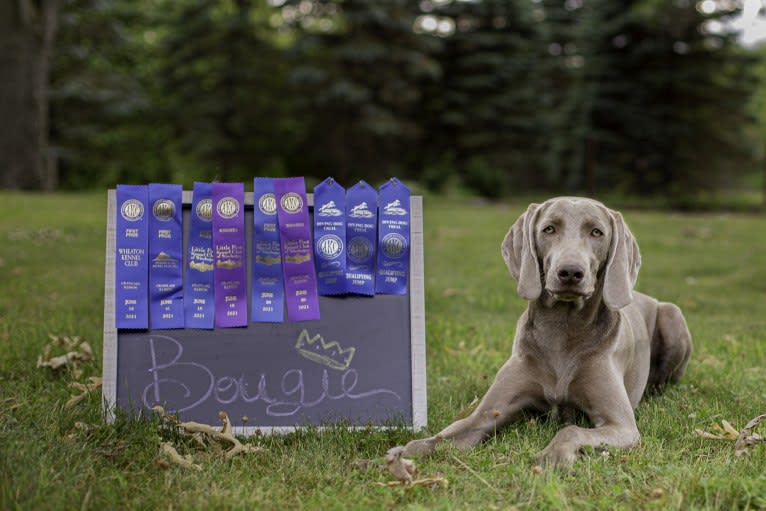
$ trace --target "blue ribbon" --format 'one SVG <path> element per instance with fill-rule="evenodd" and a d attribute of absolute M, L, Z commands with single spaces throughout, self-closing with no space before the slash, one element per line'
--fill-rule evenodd
<path fill-rule="evenodd" d="M 273 180 L 269 178 L 254 178 L 254 214 L 252 304 L 252 322 L 262 322 L 279 323 L 284 321 L 284 292 L 280 245 L 280 240 Z"/>
<path fill-rule="evenodd" d="M 377 218 L 377 194 L 374 188 L 364 181 L 361 181 L 348 190 L 346 197 L 346 207 L 347 227 L 346 231 L 347 245 L 347 291 L 351 293 L 371 296 L 375 294 L 375 276 L 374 272 L 375 262 Z"/>
<path fill-rule="evenodd" d="M 214 256 L 212 246 L 212 186 L 208 183 L 194 182 L 188 242 L 185 291 L 184 296 L 185 322 L 187 328 L 214 329 L 215 304 L 214 299 Z"/>
<path fill-rule="evenodd" d="M 410 226 L 410 190 L 395 177 L 380 187 L 379 196 L 378 260 L 376 276 L 376 292 L 380 294 L 388 294 L 403 295 L 407 293 L 407 282 L 409 267 Z"/>
<path fill-rule="evenodd" d="M 346 293 L 346 230 L 345 207 L 345 189 L 332 178 L 328 178 L 314 188 L 314 245 L 318 282 L 318 290 L 320 295 L 336 295 Z"/>
<path fill-rule="evenodd" d="M 152 329 L 184 328 L 184 310 L 182 268 L 183 255 L 182 218 L 182 185 L 158 184 L 149 184 L 149 203 L 151 210 L 149 221 L 149 264 L 150 300 L 150 324 Z"/>
<path fill-rule="evenodd" d="M 148 214 L 148 190 L 146 186 L 124 185 L 116 185 L 116 222 L 115 295 L 116 329 L 147 329 L 149 325 L 148 302 Z"/>

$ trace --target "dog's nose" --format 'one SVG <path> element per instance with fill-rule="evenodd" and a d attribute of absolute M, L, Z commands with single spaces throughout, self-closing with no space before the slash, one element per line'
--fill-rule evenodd
<path fill-rule="evenodd" d="M 584 277 L 584 272 L 581 267 L 575 266 L 566 266 L 559 269 L 557 273 L 558 278 L 561 283 L 565 285 L 576 285 L 580 283 Z"/>

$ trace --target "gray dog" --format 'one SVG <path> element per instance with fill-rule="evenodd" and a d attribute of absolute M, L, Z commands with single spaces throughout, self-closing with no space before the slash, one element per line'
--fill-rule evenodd
<path fill-rule="evenodd" d="M 675 304 L 662 302 L 633 290 L 640 265 L 638 246 L 621 215 L 590 199 L 562 197 L 531 205 L 509 230 L 501 246 L 502 255 L 512 276 L 518 280 L 518 294 L 530 303 L 518 322 L 511 357 L 502 367 L 476 409 L 467 417 L 456 421 L 433 437 L 411 441 L 405 447 L 405 455 L 430 454 L 440 441 L 447 440 L 464 449 L 475 446 L 500 427 L 520 417 L 524 410 L 535 410 L 570 420 L 578 411 L 585 413 L 594 427 L 588 428 L 570 425 L 560 430 L 538 457 L 540 462 L 564 466 L 571 465 L 585 446 L 628 448 L 640 438 L 633 412 L 646 389 L 661 393 L 667 382 L 677 382 L 683 373 L 691 352 L 691 336 L 680 309 Z"/>

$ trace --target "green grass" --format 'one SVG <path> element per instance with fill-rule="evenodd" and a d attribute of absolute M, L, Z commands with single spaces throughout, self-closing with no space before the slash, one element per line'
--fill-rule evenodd
<path fill-rule="evenodd" d="M 636 412 L 642 439 L 634 449 L 586 456 L 569 472 L 549 470 L 533 474 L 534 454 L 543 448 L 560 426 L 543 421 L 510 426 L 472 452 L 443 451 L 417 462 L 423 473 L 440 472 L 451 481 L 448 489 L 388 489 L 373 484 L 388 479 L 380 470 L 355 468 L 357 458 L 381 462 L 386 449 L 416 436 L 406 431 L 311 431 L 259 439 L 269 453 L 227 460 L 198 450 L 195 458 L 203 464 L 202 472 L 160 468 L 155 462 L 161 437 L 156 421 L 133 422 L 123 418 L 104 426 L 97 396 L 67 411 L 69 374 L 55 376 L 34 366 L 51 333 L 83 336 L 96 350 L 98 361 L 85 366 L 84 377 L 100 374 L 105 230 L 105 195 L 31 195 L 0 193 L 0 509 L 317 509 L 506 509 L 510 507 L 537 509 L 721 509 L 766 508 L 766 446 L 756 447 L 748 458 L 735 458 L 732 443 L 701 440 L 692 431 L 727 418 L 737 427 L 766 410 L 766 259 L 766 218 L 728 214 L 685 215 L 640 211 L 623 211 L 644 253 L 638 289 L 683 307 L 696 345 L 686 376 L 662 397 L 642 401 Z M 499 243 L 525 204 L 493 205 L 480 202 L 431 198 L 426 202 L 425 228 L 429 428 L 417 436 L 438 431 L 485 389 L 498 367 L 509 355 L 515 322 L 524 307 L 499 255 Z M 99 425 L 87 433 L 73 427 L 77 420 Z M 473 469 L 490 487 L 458 464 L 453 455 Z"/>

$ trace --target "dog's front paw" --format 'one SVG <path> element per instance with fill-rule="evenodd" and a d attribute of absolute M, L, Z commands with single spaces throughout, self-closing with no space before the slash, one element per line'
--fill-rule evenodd
<path fill-rule="evenodd" d="M 438 435 L 423 439 L 412 440 L 404 446 L 404 455 L 409 456 L 426 456 L 433 453 L 437 444 L 443 439 Z"/>
<path fill-rule="evenodd" d="M 551 442 L 547 447 L 536 456 L 536 464 L 552 466 L 558 468 L 570 468 L 577 459 L 579 452 L 575 447 L 566 443 Z"/>

